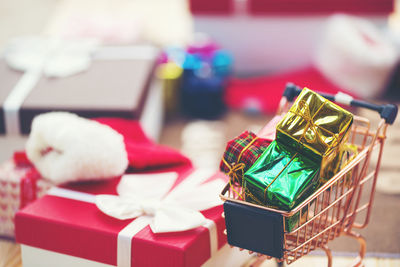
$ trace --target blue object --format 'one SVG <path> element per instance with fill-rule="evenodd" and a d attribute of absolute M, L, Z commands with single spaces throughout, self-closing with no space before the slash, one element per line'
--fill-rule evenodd
<path fill-rule="evenodd" d="M 183 62 L 182 67 L 185 70 L 195 70 L 201 68 L 202 62 L 201 58 L 197 55 L 191 54 L 186 54 L 186 55 Z"/>
<path fill-rule="evenodd" d="M 183 75 L 181 86 L 181 106 L 182 112 L 186 115 L 197 118 L 214 119 L 221 115 L 226 109 L 226 107 L 223 101 L 223 96 L 225 84 L 225 79 L 221 77 L 210 74 L 211 75 L 200 75 L 201 71 L 200 69 L 195 70 L 185 69 Z"/>
<path fill-rule="evenodd" d="M 181 109 L 182 113 L 190 117 L 206 119 L 215 119 L 222 115 L 226 109 L 223 98 L 228 76 L 231 74 L 233 60 L 229 53 L 223 50 L 215 49 L 213 45 L 203 50 L 193 48 L 186 52 L 182 63 L 183 73 L 180 87 L 180 93 Z M 179 50 L 175 50 L 171 48 L 168 53 L 170 55 L 175 55 L 175 57 L 180 58 L 181 54 Z"/>
<path fill-rule="evenodd" d="M 231 74 L 232 70 L 233 62 L 233 58 L 230 53 L 224 50 L 216 50 L 214 54 L 212 61 L 212 65 L 216 75 L 221 76 L 227 76 Z"/>
<path fill-rule="evenodd" d="M 225 201 L 224 206 L 225 219 L 228 243 L 231 245 L 277 258 L 283 258 L 283 253 L 284 242 L 283 233 L 283 216 L 277 213 L 270 212 L 270 211 L 229 201 Z"/>

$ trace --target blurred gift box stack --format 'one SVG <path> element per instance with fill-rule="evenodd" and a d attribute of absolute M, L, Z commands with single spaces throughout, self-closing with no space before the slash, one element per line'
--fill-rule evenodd
<path fill-rule="evenodd" d="M 301 1 L 287 0 L 283 1 L 275 0 L 224 0 L 216 4 L 212 1 L 196 0 L 190 0 L 190 9 L 194 17 L 194 27 L 196 31 L 207 33 L 224 47 L 232 52 L 236 59 L 235 71 L 243 73 L 256 72 L 260 73 L 281 71 L 301 67 L 310 63 L 319 40 L 323 34 L 324 26 L 329 16 L 337 13 L 354 14 L 381 27 L 386 25 L 388 16 L 394 9 L 394 2 L 390 0 L 383 0 L 363 1 L 357 0 L 343 1 L 333 0 L 321 2 L 317 0 Z"/>

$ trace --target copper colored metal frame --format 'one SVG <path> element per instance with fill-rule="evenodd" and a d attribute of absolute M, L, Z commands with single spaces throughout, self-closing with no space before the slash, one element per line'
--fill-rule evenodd
<path fill-rule="evenodd" d="M 279 210 L 246 202 L 240 199 L 242 192 L 242 187 L 227 184 L 220 195 L 221 199 L 259 208 L 278 213 L 285 217 L 290 217 L 296 214 L 301 218 L 294 229 L 290 232 L 285 229 L 285 223 L 283 223 L 284 235 L 284 253 L 282 258 L 276 260 L 280 262 L 284 261 L 289 264 L 319 248 L 325 251 L 328 259 L 328 266 L 332 266 L 332 255 L 330 250 L 327 246 L 328 242 L 340 236 L 348 236 L 357 240 L 360 245 L 359 256 L 353 266 L 361 266 L 365 255 L 366 247 L 366 242 L 364 238 L 353 230 L 366 227 L 370 219 L 371 211 L 374 198 L 376 183 L 380 167 L 382 153 L 388 125 L 382 118 L 375 130 L 371 130 L 369 119 L 355 116 L 349 139 L 349 143 L 356 145 L 358 149 L 358 155 L 352 160 L 332 178 L 293 210 L 289 212 Z M 269 255 L 256 254 L 260 258 L 251 266 L 257 266 L 267 259 L 272 259 Z M 284 97 L 279 108 L 279 113 L 286 111 L 289 104 Z"/>

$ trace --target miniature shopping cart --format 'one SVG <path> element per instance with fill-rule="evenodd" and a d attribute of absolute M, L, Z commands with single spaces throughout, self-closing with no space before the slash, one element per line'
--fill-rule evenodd
<path fill-rule="evenodd" d="M 225 186 L 220 196 L 224 202 L 224 215 L 226 220 L 228 244 L 249 250 L 249 253 L 257 253 L 258 259 L 254 265 L 260 264 L 265 259 L 276 258 L 278 262 L 285 262 L 289 264 L 318 248 L 323 249 L 328 257 L 328 266 L 332 266 L 332 254 L 326 243 L 342 235 L 349 236 L 358 240 L 360 245 L 359 256 L 356 261 L 355 265 L 361 265 L 366 252 L 366 241 L 361 235 L 353 230 L 366 227 L 369 223 L 381 158 L 388 125 L 393 123 L 397 114 L 397 106 L 389 104 L 377 105 L 353 99 L 349 96 L 341 94 L 334 95 L 320 94 L 326 98 L 337 103 L 374 110 L 380 114 L 381 119 L 376 129 L 372 129 L 368 119 L 356 116 L 355 115 L 348 142 L 355 146 L 358 153 L 332 178 L 295 208 L 288 212 L 247 202 L 241 199 L 243 191 L 242 186 L 229 183 Z M 302 91 L 291 83 L 286 88 L 280 104 L 278 114 L 286 112 L 296 96 Z M 296 222 L 295 226 L 288 230 L 287 223 L 288 219 Z M 240 245 L 235 240 L 245 240 Z"/>

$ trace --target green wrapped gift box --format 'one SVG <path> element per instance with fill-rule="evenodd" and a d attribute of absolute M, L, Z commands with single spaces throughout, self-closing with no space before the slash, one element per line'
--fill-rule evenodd
<path fill-rule="evenodd" d="M 305 196 L 313 189 L 318 181 L 318 175 L 320 167 L 318 162 L 311 159 L 276 141 L 273 141 L 263 154 L 259 158 L 251 168 L 244 174 L 244 181 L 245 197 L 247 201 L 266 206 L 278 208 L 287 211 L 289 211 L 302 201 Z"/>
<path fill-rule="evenodd" d="M 319 185 L 320 175 L 332 170 L 337 170 L 335 161 L 348 137 L 350 129 L 354 115 L 305 87 L 288 112 L 277 126 L 276 138 L 254 164 L 244 175 L 244 189 L 246 201 L 265 206 L 271 207 L 285 211 L 290 211 L 309 196 Z M 286 230 L 291 230 L 299 220 L 299 213 L 286 219 Z"/>

